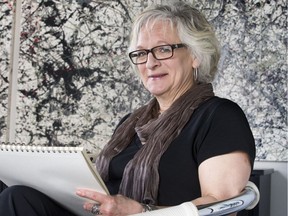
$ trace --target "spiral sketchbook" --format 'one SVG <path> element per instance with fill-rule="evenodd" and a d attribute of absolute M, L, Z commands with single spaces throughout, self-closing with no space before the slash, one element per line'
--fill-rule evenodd
<path fill-rule="evenodd" d="M 76 214 L 80 216 L 89 216 L 93 215 L 83 209 L 83 205 L 86 199 L 78 196 L 75 194 L 77 188 L 88 188 L 108 195 L 109 193 L 104 183 L 95 168 L 87 151 L 81 147 L 54 147 L 32 146 L 0 144 L 0 180 L 8 186 L 17 185 L 24 185 L 32 187 L 40 191 L 49 196 L 61 205 L 62 205 Z"/>

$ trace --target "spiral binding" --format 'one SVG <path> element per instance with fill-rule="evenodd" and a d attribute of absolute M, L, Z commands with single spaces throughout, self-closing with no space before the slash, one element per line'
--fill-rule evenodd
<path fill-rule="evenodd" d="M 83 150 L 84 149 L 83 147 L 59 146 L 53 146 L 33 145 L 29 145 L 22 143 L 14 143 L 0 142 L 0 151 L 18 152 L 28 152 L 47 153 L 76 153 Z"/>

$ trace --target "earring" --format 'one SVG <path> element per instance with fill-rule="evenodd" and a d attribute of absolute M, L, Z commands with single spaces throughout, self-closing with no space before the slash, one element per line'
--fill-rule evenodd
<path fill-rule="evenodd" d="M 193 73 L 194 81 L 197 82 L 198 80 L 198 68 L 194 68 Z"/>

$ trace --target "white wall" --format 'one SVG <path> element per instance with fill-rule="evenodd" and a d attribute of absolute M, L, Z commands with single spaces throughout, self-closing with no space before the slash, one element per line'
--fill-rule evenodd
<path fill-rule="evenodd" d="M 287 216 L 287 191 L 288 193 L 287 186 L 287 162 L 270 162 L 264 161 L 266 162 L 255 162 L 255 164 L 254 168 L 257 169 L 274 169 L 274 172 L 271 177 L 271 204 L 270 209 L 271 207 L 270 215 L 273 216 Z"/>

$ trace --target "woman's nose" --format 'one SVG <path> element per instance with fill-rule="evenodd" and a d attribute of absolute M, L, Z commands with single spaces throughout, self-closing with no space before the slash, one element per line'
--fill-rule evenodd
<path fill-rule="evenodd" d="M 146 66 L 148 69 L 152 69 L 158 66 L 159 64 L 160 66 L 160 61 L 155 58 L 152 53 L 148 53 L 147 58 Z"/>

